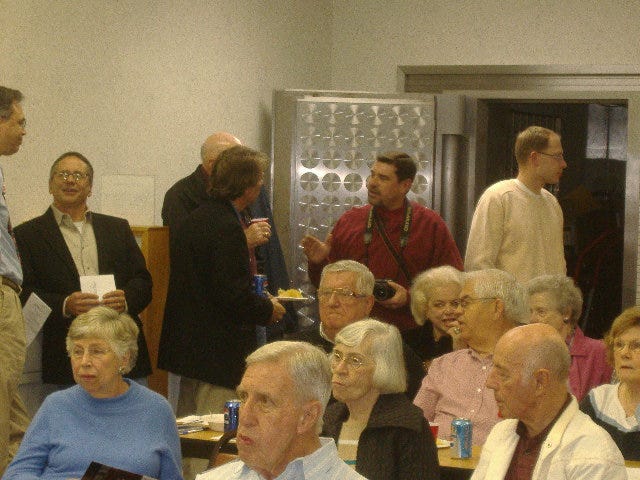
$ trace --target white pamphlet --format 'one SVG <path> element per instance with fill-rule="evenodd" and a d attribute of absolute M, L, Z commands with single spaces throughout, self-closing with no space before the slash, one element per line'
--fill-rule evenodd
<path fill-rule="evenodd" d="M 80 276 L 80 281 L 81 291 L 84 293 L 92 293 L 98 295 L 100 301 L 102 301 L 102 296 L 106 293 L 116 290 L 114 275 L 112 273 L 107 275 Z"/>
<path fill-rule="evenodd" d="M 25 323 L 25 334 L 27 347 L 32 343 L 51 312 L 51 308 L 41 299 L 34 293 L 31 293 L 22 310 Z"/>

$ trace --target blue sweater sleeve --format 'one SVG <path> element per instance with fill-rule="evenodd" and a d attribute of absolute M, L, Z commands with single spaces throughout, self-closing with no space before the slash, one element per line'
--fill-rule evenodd
<path fill-rule="evenodd" d="M 49 440 L 48 412 L 51 403 L 48 398 L 43 404 L 34 417 L 29 426 L 22 441 L 17 454 L 13 461 L 5 472 L 1 480 L 28 480 L 40 478 L 47 464 L 50 447 Z"/>
<path fill-rule="evenodd" d="M 50 395 L 45 401 L 29 427 L 18 453 L 6 472 L 3 480 L 26 480 L 42 478 L 60 480 L 71 478 L 81 478 L 90 462 L 94 461 L 161 480 L 182 480 L 180 444 L 175 419 L 168 403 L 160 395 L 132 382 L 129 391 L 120 397 L 112 399 L 93 399 L 79 385 Z"/>

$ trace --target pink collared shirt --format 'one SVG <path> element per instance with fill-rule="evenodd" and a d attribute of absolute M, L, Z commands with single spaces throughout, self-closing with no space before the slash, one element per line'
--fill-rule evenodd
<path fill-rule="evenodd" d="M 454 351 L 434 359 L 425 378 L 414 400 L 414 404 L 422 409 L 427 420 L 439 425 L 439 438 L 448 439 L 450 435 L 451 422 L 454 418 L 463 417 L 471 420 L 473 424 L 473 444 L 480 445 L 484 443 L 491 429 L 500 419 L 498 415 L 498 409 L 492 390 L 488 389 L 485 384 L 490 371 L 493 365 L 492 356 L 482 357 L 471 349 L 464 349 Z"/>
<path fill-rule="evenodd" d="M 569 387 L 571 392 L 579 402 L 592 388 L 600 385 L 610 383 L 613 371 L 606 358 L 606 347 L 603 341 L 586 337 L 580 328 L 576 327 L 570 346 L 571 362 L 569 373 Z"/>

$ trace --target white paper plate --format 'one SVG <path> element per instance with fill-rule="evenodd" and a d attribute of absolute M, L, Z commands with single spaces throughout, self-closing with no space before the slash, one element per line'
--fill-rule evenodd
<path fill-rule="evenodd" d="M 288 301 L 295 302 L 299 302 L 310 301 L 309 297 L 294 297 L 280 296 L 274 297 L 279 301 L 290 302 Z"/>

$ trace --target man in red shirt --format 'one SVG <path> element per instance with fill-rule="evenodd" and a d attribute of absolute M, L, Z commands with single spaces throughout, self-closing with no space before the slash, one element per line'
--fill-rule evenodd
<path fill-rule="evenodd" d="M 343 259 L 355 260 L 368 266 L 377 279 L 388 279 L 393 292 L 390 298 L 383 300 L 377 299 L 371 315 L 397 326 L 401 331 L 416 326 L 409 307 L 410 303 L 408 289 L 413 278 L 423 270 L 442 265 L 450 265 L 462 270 L 462 260 L 458 249 L 445 223 L 437 213 L 414 202 L 409 202 L 406 197 L 412 185 L 417 169 L 415 162 L 408 154 L 401 152 L 390 152 L 377 157 L 367 181 L 368 205 L 351 209 L 342 215 L 324 241 L 310 235 L 303 238 L 302 245 L 308 260 L 310 280 L 317 286 L 322 268 L 327 264 Z"/>

